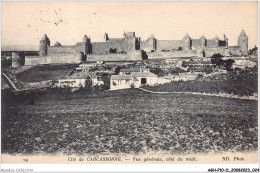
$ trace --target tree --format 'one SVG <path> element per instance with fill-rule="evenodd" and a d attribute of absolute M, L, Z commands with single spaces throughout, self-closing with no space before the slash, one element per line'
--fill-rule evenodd
<path fill-rule="evenodd" d="M 116 74 L 116 75 L 120 72 L 121 68 L 120 66 L 116 66 L 114 70 L 114 74 Z"/>
<path fill-rule="evenodd" d="M 232 59 L 227 59 L 229 60 L 224 60 L 223 63 L 223 67 L 224 65 L 227 71 L 231 71 L 232 70 L 232 66 L 235 61 Z"/>
<path fill-rule="evenodd" d="M 249 51 L 249 55 L 254 54 L 252 53 L 257 52 L 258 48 L 258 46 L 257 48 L 255 44 L 254 48 L 250 49 Z"/>
<path fill-rule="evenodd" d="M 182 61 L 182 67 L 186 68 L 188 65 L 189 64 L 185 61 Z"/>
<path fill-rule="evenodd" d="M 211 67 L 208 65 L 206 65 L 203 70 L 204 71 L 208 74 L 212 73 L 213 71 L 212 67 Z"/>
<path fill-rule="evenodd" d="M 219 53 L 216 54 L 214 54 L 211 58 L 211 63 L 216 65 L 217 66 L 221 67 L 220 66 L 222 65 L 223 61 L 222 57 L 224 56 Z"/>
<path fill-rule="evenodd" d="M 103 87 L 107 90 L 110 88 L 110 75 L 106 73 L 104 73 L 100 76 L 101 78 L 101 79 L 104 83 Z"/>
<path fill-rule="evenodd" d="M 150 70 L 150 71 L 160 77 L 164 76 L 165 74 L 163 70 L 161 68 L 157 67 Z"/>
<path fill-rule="evenodd" d="M 92 81 L 90 77 L 88 76 L 86 80 L 85 79 L 85 84 L 84 89 L 88 91 L 92 90 Z"/>

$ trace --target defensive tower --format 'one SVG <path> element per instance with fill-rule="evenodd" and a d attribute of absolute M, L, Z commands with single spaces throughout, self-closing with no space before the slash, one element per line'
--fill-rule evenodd
<path fill-rule="evenodd" d="M 184 50 L 190 50 L 191 48 L 191 39 L 188 33 L 187 32 L 183 39 L 183 43 L 184 45 L 183 46 Z"/>
<path fill-rule="evenodd" d="M 248 55 L 248 36 L 246 35 L 244 30 L 242 30 L 238 38 L 238 46 L 240 46 L 241 51 L 242 55 Z"/>
<path fill-rule="evenodd" d="M 152 33 L 148 39 L 149 48 L 152 50 L 156 50 L 156 40 L 153 34 Z"/>
<path fill-rule="evenodd" d="M 48 48 L 50 45 L 50 41 L 46 34 L 45 33 L 40 41 L 40 46 L 39 55 L 42 56 L 47 56 L 48 54 Z"/>
<path fill-rule="evenodd" d="M 92 53 L 92 48 L 91 41 L 90 37 L 87 37 L 86 33 L 83 38 L 83 42 L 82 40 L 83 44 L 84 49 L 83 47 L 84 53 L 86 55 Z"/>
<path fill-rule="evenodd" d="M 108 41 L 109 40 L 108 33 L 105 33 L 104 36 L 104 42 Z"/>
<path fill-rule="evenodd" d="M 203 35 L 200 37 L 201 47 L 206 47 L 207 46 L 206 43 L 206 39 L 204 35 Z"/>

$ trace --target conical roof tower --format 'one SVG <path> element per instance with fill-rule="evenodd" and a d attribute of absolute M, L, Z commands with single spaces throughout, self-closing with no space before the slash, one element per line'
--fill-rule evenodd
<path fill-rule="evenodd" d="M 243 28 L 240 34 L 240 36 L 247 36 L 245 33 L 244 29 Z"/>

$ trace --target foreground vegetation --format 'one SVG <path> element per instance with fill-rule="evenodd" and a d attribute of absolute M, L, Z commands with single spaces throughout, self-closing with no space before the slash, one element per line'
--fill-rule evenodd
<path fill-rule="evenodd" d="M 159 86 L 144 86 L 143 88 L 153 91 L 162 92 L 191 92 L 214 93 L 225 93 L 244 96 L 250 96 L 257 92 L 258 91 L 257 80 L 258 79 L 257 75 L 257 67 L 253 67 L 255 68 L 249 68 L 240 72 L 232 71 L 230 71 L 225 74 L 220 74 L 208 77 L 203 77 L 199 78 L 193 81 L 174 81 L 170 83 L 158 85 Z"/>
<path fill-rule="evenodd" d="M 157 151 L 163 151 L 168 153 L 179 154 L 218 152 L 253 151 L 257 150 L 257 101 L 244 100 L 202 96 L 185 95 L 175 94 L 154 94 L 148 93 L 135 89 L 127 90 L 92 93 L 90 92 L 58 93 L 46 93 L 35 95 L 34 105 L 14 104 L 11 100 L 8 105 L 2 98 L 2 153 L 16 154 L 18 153 L 27 154 L 48 153 L 52 154 L 56 153 L 71 154 L 92 154 L 139 153 L 143 153 Z"/>

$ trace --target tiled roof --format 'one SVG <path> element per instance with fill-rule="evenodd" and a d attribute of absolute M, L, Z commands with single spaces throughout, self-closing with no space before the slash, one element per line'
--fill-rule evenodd
<path fill-rule="evenodd" d="M 55 42 L 54 47 L 61 47 L 62 46 L 57 40 L 56 43 Z"/>
<path fill-rule="evenodd" d="M 243 29 L 240 34 L 240 36 L 246 36 L 244 29 Z"/>
<path fill-rule="evenodd" d="M 139 72 L 139 69 L 121 69 L 120 72 Z"/>
<path fill-rule="evenodd" d="M 111 78 L 111 80 L 132 80 L 132 76 L 130 75 L 112 75 Z"/>
<path fill-rule="evenodd" d="M 189 34 L 187 32 L 184 37 L 185 38 L 190 38 Z"/>
<path fill-rule="evenodd" d="M 204 34 L 203 36 L 202 34 L 200 38 L 205 38 Z"/>
<path fill-rule="evenodd" d="M 156 77 L 158 76 L 150 72 L 131 72 L 131 74 L 127 75 L 123 74 L 125 75 L 112 75 L 111 78 L 113 80 L 131 80 L 132 78 L 139 77 Z"/>
<path fill-rule="evenodd" d="M 83 38 L 83 42 L 87 42 L 89 38 L 90 37 L 87 37 L 86 33 Z"/>
<path fill-rule="evenodd" d="M 155 38 L 153 34 L 151 34 L 148 39 L 155 39 Z"/>
<path fill-rule="evenodd" d="M 71 79 L 86 79 L 86 77 L 84 76 L 62 76 L 58 79 L 62 80 Z"/>
<path fill-rule="evenodd" d="M 46 34 L 44 34 L 41 40 L 49 40 L 49 39 Z"/>
<path fill-rule="evenodd" d="M 131 76 L 136 77 L 156 77 L 158 76 L 150 72 L 133 72 L 132 71 Z"/>
<path fill-rule="evenodd" d="M 95 66 L 97 64 L 95 63 L 83 63 L 78 66 L 80 67 L 84 67 L 91 66 Z"/>

